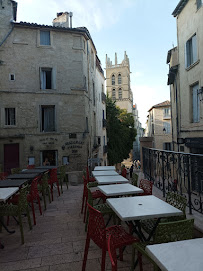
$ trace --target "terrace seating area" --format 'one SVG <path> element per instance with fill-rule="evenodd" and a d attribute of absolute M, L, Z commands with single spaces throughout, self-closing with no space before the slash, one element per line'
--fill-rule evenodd
<path fill-rule="evenodd" d="M 84 210 L 81 214 L 81 209 L 84 186 L 81 181 L 77 186 L 69 186 L 68 191 L 65 183 L 62 184 L 63 188 L 63 193 L 59 195 L 57 189 L 53 189 L 53 197 L 54 201 L 48 202 L 45 210 L 43 202 L 43 198 L 41 198 L 42 215 L 40 215 L 39 207 L 35 208 L 35 214 L 37 223 L 34 226 L 32 220 L 32 230 L 29 229 L 27 217 L 22 217 L 22 221 L 24 230 L 24 244 L 21 246 L 19 227 L 14 219 L 10 218 L 9 229 L 15 230 L 15 234 L 10 234 L 3 229 L 0 233 L 0 241 L 5 245 L 4 249 L 0 249 L 0 271 L 6 270 L 13 271 L 21 270 L 44 271 L 82 270 L 86 239 L 87 236 L 86 225 L 83 221 L 84 217 Z M 110 258 L 107 249 L 106 254 L 105 270 L 113 270 L 124 271 L 131 270 L 132 260 L 132 247 L 128 246 L 124 249 L 123 256 L 123 261 L 115 257 L 114 251 Z M 86 264 L 86 271 L 101 270 L 102 254 L 102 250 L 95 244 L 91 241 L 89 246 Z M 149 258 L 142 256 L 142 262 L 143 270 L 149 271 L 154 270 L 154 263 Z M 114 219 L 109 220 L 109 216 L 104 216 L 105 222 L 109 222 L 108 228 L 116 224 Z M 111 255 L 111 247 L 115 248 L 115 241 L 111 235 L 108 248 Z M 129 232 L 129 228 L 125 223 L 121 222 L 122 226 L 126 232 Z M 117 269 L 115 269 L 112 259 L 116 260 Z M 140 270 L 137 264 L 135 271 Z"/>

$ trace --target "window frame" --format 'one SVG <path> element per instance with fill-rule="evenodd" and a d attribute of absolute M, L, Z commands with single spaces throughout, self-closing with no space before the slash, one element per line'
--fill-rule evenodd
<path fill-rule="evenodd" d="M 111 81 L 112 85 L 115 85 L 115 77 L 114 73 L 111 77 Z"/>
<path fill-rule="evenodd" d="M 198 57 L 197 40 L 197 36 L 195 32 L 192 37 L 187 40 L 185 44 L 185 68 L 187 69 L 192 66 L 192 65 L 198 61 Z"/>
<path fill-rule="evenodd" d="M 200 121 L 200 106 L 199 91 L 198 93 L 199 89 L 199 82 L 191 86 L 192 96 L 191 103 L 192 101 L 192 123 L 199 123 Z M 194 108 L 194 104 L 196 104 L 195 111 Z M 195 92 L 197 93 L 194 93 Z"/>
<path fill-rule="evenodd" d="M 46 46 L 50 47 L 51 45 L 51 31 L 49 30 L 39 30 L 39 45 L 45 47 L 43 46 L 48 47 Z M 44 33 L 49 33 L 49 44 L 42 44 L 41 41 L 41 35 L 42 31 Z"/>
<path fill-rule="evenodd" d="M 118 91 L 118 98 L 120 101 L 123 97 L 122 93 L 123 94 L 122 88 L 119 88 Z"/>
<path fill-rule="evenodd" d="M 15 127 L 16 125 L 16 108 L 14 107 L 6 107 L 4 111 L 5 116 L 5 120 L 4 125 L 7 127 Z M 9 123 L 13 121 L 11 118 L 12 118 L 11 113 L 10 114 L 11 109 L 14 109 L 14 123 Z"/>
<path fill-rule="evenodd" d="M 169 122 L 165 122 L 167 121 L 163 122 L 163 132 L 165 128 L 165 134 L 170 134 L 171 132 L 171 123 Z"/>
<path fill-rule="evenodd" d="M 40 89 L 43 90 L 55 90 L 56 88 L 56 69 L 53 67 L 40 67 Z M 46 80 L 47 80 L 47 76 L 48 75 L 44 76 L 44 72 L 51 72 L 51 77 L 50 75 L 51 84 L 50 82 L 51 88 L 44 87 L 46 83 L 46 87 L 47 85 L 47 83 L 43 81 Z"/>
<path fill-rule="evenodd" d="M 118 75 L 118 84 L 122 84 L 122 77 L 120 72 Z"/>
<path fill-rule="evenodd" d="M 41 105 L 40 108 L 40 132 L 47 133 L 51 133 L 56 132 L 57 128 L 56 130 L 56 106 L 54 105 Z M 52 108 L 54 112 L 53 113 L 53 127 L 55 128 L 51 129 L 49 127 L 47 131 L 47 128 L 45 131 L 45 116 L 42 115 L 45 114 L 44 109 L 49 109 L 47 108 Z"/>
<path fill-rule="evenodd" d="M 116 89 L 114 87 L 112 90 L 112 100 L 115 100 L 116 98 Z"/>

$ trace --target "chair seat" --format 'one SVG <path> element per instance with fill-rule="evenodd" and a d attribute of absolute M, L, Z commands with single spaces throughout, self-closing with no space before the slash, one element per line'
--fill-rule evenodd
<path fill-rule="evenodd" d="M 97 190 L 90 193 L 92 193 L 92 198 L 95 199 L 99 198 L 106 199 L 107 198 L 101 191 Z"/>
<path fill-rule="evenodd" d="M 135 242 L 137 243 L 138 241 L 139 240 L 132 235 L 125 231 L 126 230 L 119 225 L 115 225 L 107 228 L 106 229 L 106 241 L 108 241 L 109 236 L 112 235 L 114 236 L 115 243 L 115 247 L 118 248 L 126 246 L 134 243 Z M 107 248 L 109 246 L 106 246 L 106 250 Z"/>

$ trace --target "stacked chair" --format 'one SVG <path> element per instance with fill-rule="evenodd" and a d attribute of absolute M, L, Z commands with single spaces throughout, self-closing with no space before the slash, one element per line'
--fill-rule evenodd
<path fill-rule="evenodd" d="M 141 188 L 144 192 L 140 194 L 141 196 L 148 195 L 152 195 L 152 193 L 153 183 L 150 181 L 146 179 L 141 179 L 139 184 L 139 188 Z"/>
<path fill-rule="evenodd" d="M 21 170 L 20 168 L 12 168 L 11 170 L 11 174 L 16 174 L 22 171 Z"/>
<path fill-rule="evenodd" d="M 46 211 L 46 195 L 48 195 L 49 199 L 49 203 L 51 203 L 50 188 L 48 182 L 48 174 L 44 174 L 41 178 L 38 183 L 38 191 L 41 192 L 41 193 L 43 197 L 44 204 L 44 208 Z"/>
<path fill-rule="evenodd" d="M 57 185 L 58 195 L 60 196 L 59 181 L 58 182 L 57 172 L 57 168 L 53 168 L 52 170 L 51 168 L 50 175 L 48 181 L 48 185 L 49 183 L 51 190 L 51 194 L 52 200 L 53 202 L 53 188 L 55 183 Z"/>
<path fill-rule="evenodd" d="M 138 186 L 138 175 L 135 173 L 133 173 L 132 176 L 132 182 L 131 180 L 132 184 L 132 185 L 137 186 Z"/>
<path fill-rule="evenodd" d="M 60 167 L 59 176 L 58 175 L 59 182 L 61 189 L 61 193 L 63 193 L 63 183 L 65 182 L 68 190 L 68 179 L 66 173 L 66 165 L 64 165 Z"/>

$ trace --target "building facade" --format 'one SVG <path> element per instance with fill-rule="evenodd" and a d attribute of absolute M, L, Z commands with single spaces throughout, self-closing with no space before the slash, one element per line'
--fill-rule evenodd
<path fill-rule="evenodd" d="M 171 150 L 172 148 L 172 144 L 171 119 L 171 112 L 170 107 L 171 109 L 170 102 L 166 101 L 159 104 L 152 106 L 148 112 L 149 112 L 147 122 L 147 127 L 145 135 L 147 137 L 152 137 L 153 139 L 153 148 L 165 150 Z"/>
<path fill-rule="evenodd" d="M 169 63 L 168 85 L 170 85 L 171 101 L 173 124 L 173 142 L 174 150 L 178 151 L 203 154 L 203 45 L 203 0 L 183 0 L 179 2 L 172 15 L 176 18 L 177 28 L 177 48 L 169 50 L 167 58 L 167 63 Z"/>
<path fill-rule="evenodd" d="M 0 24 L 5 31 L 0 31 L 0 146 L 0 164 L 4 166 L 4 171 L 8 171 L 14 167 L 24 168 L 28 164 L 42 165 L 43 161 L 48 158 L 51 165 L 69 164 L 69 171 L 78 171 L 86 167 L 88 158 L 99 158 L 102 164 L 106 164 L 107 155 L 105 149 L 106 128 L 102 125 L 105 114 L 104 86 L 105 78 L 95 47 L 87 28 L 71 28 L 72 22 L 72 14 L 67 12 L 63 13 L 57 13 L 57 17 L 53 21 L 53 26 L 40 25 L 30 23 L 16 22 L 17 2 L 8 0 L 1 0 L 0 5 Z"/>
<path fill-rule="evenodd" d="M 136 160 L 140 160 L 140 137 L 143 137 L 143 130 L 142 125 L 139 120 L 137 105 L 138 104 L 134 104 L 133 107 L 134 124 L 135 129 L 136 127 L 137 133 L 134 143 L 133 141 L 133 161 Z"/>

